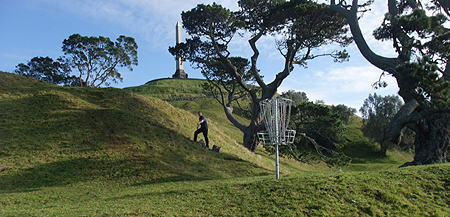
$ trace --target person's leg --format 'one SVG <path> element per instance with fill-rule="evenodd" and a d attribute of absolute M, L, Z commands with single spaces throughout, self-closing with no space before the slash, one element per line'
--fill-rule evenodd
<path fill-rule="evenodd" d="M 197 129 L 194 133 L 194 140 L 196 143 L 197 139 L 197 135 L 202 132 L 201 128 L 199 129 Z"/>
<path fill-rule="evenodd" d="M 208 131 L 209 130 L 204 130 L 203 133 L 205 140 L 207 148 L 208 147 L 209 147 Z"/>

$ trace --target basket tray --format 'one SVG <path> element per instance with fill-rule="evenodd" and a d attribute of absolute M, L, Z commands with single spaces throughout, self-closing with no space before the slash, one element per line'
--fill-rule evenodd
<path fill-rule="evenodd" d="M 284 145 L 293 144 L 294 142 L 296 131 L 294 130 L 286 130 L 284 137 L 282 136 L 281 135 L 279 139 L 278 137 L 278 145 Z M 262 145 L 275 145 L 277 144 L 277 140 L 276 138 L 272 138 L 270 137 L 268 132 L 266 131 L 262 132 L 257 133 L 259 141 Z"/>

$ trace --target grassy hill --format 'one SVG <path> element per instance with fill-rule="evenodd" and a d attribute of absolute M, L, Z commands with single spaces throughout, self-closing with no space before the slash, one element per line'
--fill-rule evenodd
<path fill-rule="evenodd" d="M 212 99 L 168 103 L 154 97 L 151 83 L 142 86 L 123 89 L 107 88 L 101 89 L 60 87 L 8 73 L 0 72 L 0 216 L 216 216 L 446 216 L 450 211 L 450 167 L 446 164 L 398 169 L 399 165 L 412 158 L 406 154 L 394 151 L 389 152 L 390 158 L 376 157 L 377 147 L 359 134 L 357 117 L 349 128 L 346 153 L 354 158 L 354 162 L 341 173 L 334 172 L 323 164 L 305 165 L 289 159 L 281 159 L 281 180 L 275 180 L 273 156 L 267 154 L 262 148 L 258 148 L 256 154 L 249 152 L 239 144 L 242 140 L 242 134 L 227 121 L 220 106 Z M 170 80 L 160 80 L 158 93 L 160 98 L 173 98 L 198 95 L 202 80 Z M 198 110 L 202 110 L 209 120 L 211 143 L 223 147 L 219 153 L 203 149 L 192 140 Z M 183 85 L 186 93 L 177 95 L 169 94 L 171 87 Z"/>
<path fill-rule="evenodd" d="M 204 92 L 202 85 L 207 81 L 199 79 L 158 79 L 156 80 L 150 81 L 143 85 L 133 87 L 125 88 L 142 95 L 149 96 L 161 99 L 169 99 L 175 98 L 194 97 L 204 96 L 209 95 Z"/>
<path fill-rule="evenodd" d="M 0 115 L 1 119 L 0 132 L 2 132 L 0 159 L 1 190 L 29 187 L 57 186 L 93 180 L 120 180 L 124 182 L 154 182 L 158 181 L 223 178 L 265 174 L 269 172 L 267 166 L 248 161 L 227 152 L 218 153 L 202 149 L 192 141 L 191 135 L 197 119 L 195 115 L 176 108 L 167 103 L 155 98 L 139 96 L 129 91 L 111 88 L 103 89 L 60 87 L 2 72 L 0 82 Z M 212 141 L 221 146 L 222 136 L 224 142 L 236 142 L 224 133 L 219 133 L 212 123 Z"/>
<path fill-rule="evenodd" d="M 378 153 L 380 146 L 364 136 L 361 130 L 362 123 L 362 119 L 354 114 L 347 127 L 345 138 L 346 142 L 345 147 L 342 151 L 353 159 L 352 164 L 344 168 L 348 171 L 380 170 L 397 167 L 408 161 L 412 161 L 412 156 L 413 155 L 395 150 L 388 150 L 388 158 L 380 157 Z M 203 92 L 202 85 L 207 81 L 196 79 L 163 79 L 148 82 L 147 84 L 136 87 L 125 88 L 141 96 L 162 97 L 168 99 L 174 98 L 195 97 L 205 96 L 208 93 Z M 219 127 L 221 131 L 225 132 L 238 142 L 242 142 L 242 133 L 238 130 L 229 122 L 224 113 L 222 106 L 213 99 L 209 98 L 190 101 L 179 101 L 169 102 L 173 106 L 190 112 L 195 115 L 200 110 Z M 235 106 L 235 116 L 243 123 L 249 123 L 249 121 L 239 115 L 241 112 L 238 106 Z M 317 172 L 324 172 L 328 170 L 322 165 L 314 165 L 313 170 Z M 174 91 L 173 86 L 179 90 L 179 94 L 173 97 L 169 97 L 170 93 Z M 260 146 L 257 151 L 257 154 L 264 155 L 266 154 Z M 307 165 L 301 165 L 300 170 L 309 170 Z M 286 168 L 299 163 L 291 164 L 286 162 Z M 153 89 L 156 87 L 158 93 Z"/>

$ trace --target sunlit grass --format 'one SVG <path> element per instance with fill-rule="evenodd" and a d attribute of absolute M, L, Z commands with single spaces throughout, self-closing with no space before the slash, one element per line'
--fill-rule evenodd
<path fill-rule="evenodd" d="M 118 181 L 114 182 L 82 182 L 62 187 L 46 187 L 35 190 L 20 192 L 3 192 L 0 201 L 3 215 L 49 215 L 54 216 L 69 215 L 73 216 L 96 215 L 113 215 L 200 216 L 338 216 L 447 216 L 450 211 L 449 206 L 449 179 L 450 167 L 446 164 L 415 167 L 374 172 L 301 175 L 291 176 L 276 180 L 269 176 L 241 178 L 150 183 L 132 185 Z"/>
<path fill-rule="evenodd" d="M 353 158 L 352 165 L 342 168 L 343 172 L 335 172 L 323 163 L 307 165 L 282 157 L 280 164 L 280 180 L 275 179 L 275 169 L 274 156 L 269 154 L 260 146 L 253 154 L 241 146 L 243 134 L 228 121 L 220 105 L 213 99 L 207 99 L 167 103 L 149 94 L 112 88 L 100 89 L 59 87 L 8 73 L 0 73 L 0 216 L 126 216 L 130 215 L 155 216 L 446 216 L 449 212 L 450 167 L 446 164 L 398 169 L 398 166 L 411 159 L 411 154 L 389 149 L 387 158 L 378 156 L 378 146 L 362 136 L 357 118 L 348 126 L 345 153 Z M 192 140 L 198 117 L 197 110 L 202 110 L 209 121 L 211 143 L 222 147 L 220 153 L 203 149 Z M 194 96 L 200 92 L 201 80 L 188 81 L 174 80 L 184 87 L 188 96 Z M 161 89 L 172 87 L 171 80 L 165 80 L 160 82 Z M 239 120 L 248 123 L 246 119 L 238 116 Z"/>

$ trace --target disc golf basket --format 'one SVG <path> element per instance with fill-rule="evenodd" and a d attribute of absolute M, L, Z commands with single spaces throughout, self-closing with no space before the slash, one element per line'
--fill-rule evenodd
<path fill-rule="evenodd" d="M 275 98 L 260 101 L 260 105 L 261 113 L 263 117 L 263 121 L 265 125 L 267 131 L 257 133 L 259 141 L 262 145 L 275 145 L 276 163 L 276 178 L 279 179 L 279 171 L 278 146 L 281 145 L 293 144 L 295 137 L 295 130 L 289 130 L 288 127 L 290 116 L 292 101 L 288 99 L 282 98 Z"/>

